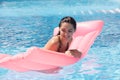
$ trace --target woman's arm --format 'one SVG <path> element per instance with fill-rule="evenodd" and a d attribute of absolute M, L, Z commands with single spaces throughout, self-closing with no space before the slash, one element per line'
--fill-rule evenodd
<path fill-rule="evenodd" d="M 81 52 L 76 49 L 72 49 L 65 52 L 65 54 L 72 56 L 74 56 L 76 58 L 80 58 L 82 54 L 82 52 Z"/>

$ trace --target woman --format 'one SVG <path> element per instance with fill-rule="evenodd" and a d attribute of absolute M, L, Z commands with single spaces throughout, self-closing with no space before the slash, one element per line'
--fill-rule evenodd
<path fill-rule="evenodd" d="M 76 49 L 68 50 L 70 43 L 71 45 L 72 40 L 72 36 L 76 29 L 76 22 L 72 17 L 66 16 L 68 17 L 64 17 L 63 20 L 62 18 L 59 24 L 59 33 L 55 36 L 52 37 L 47 43 L 44 47 L 46 49 L 54 51 L 61 52 L 65 53 L 65 54 L 73 56 L 77 58 L 80 58 L 82 53 Z"/>

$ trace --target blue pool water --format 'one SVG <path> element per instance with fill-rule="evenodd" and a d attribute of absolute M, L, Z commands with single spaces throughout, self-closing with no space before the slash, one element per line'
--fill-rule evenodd
<path fill-rule="evenodd" d="M 44 45 L 52 36 L 53 29 L 57 26 L 61 18 L 65 16 L 71 16 L 75 18 L 77 22 L 92 20 L 102 20 L 106 23 L 105 24 L 101 33 L 97 38 L 92 46 L 89 51 L 87 56 L 83 59 L 75 64 L 68 66 L 64 67 L 59 73 L 53 74 L 46 74 L 38 72 L 27 72 L 21 73 L 6 69 L 2 68 L 0 68 L 0 80 L 53 80 L 120 80 L 120 27 L 120 1 L 118 0 L 107 0 L 109 1 L 101 0 L 65 0 L 61 1 L 49 0 L 44 1 L 40 0 L 33 1 L 31 0 L 30 1 L 24 0 L 21 1 L 17 0 L 0 0 L 0 53 L 4 53 L 14 55 L 25 51 L 32 46 L 43 47 Z"/>

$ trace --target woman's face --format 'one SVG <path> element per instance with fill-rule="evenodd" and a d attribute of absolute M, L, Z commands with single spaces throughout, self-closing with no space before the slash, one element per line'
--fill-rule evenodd
<path fill-rule="evenodd" d="M 66 39 L 71 39 L 72 36 L 75 30 L 72 24 L 64 22 L 65 23 L 61 23 L 60 30 L 60 36 L 61 36 Z"/>

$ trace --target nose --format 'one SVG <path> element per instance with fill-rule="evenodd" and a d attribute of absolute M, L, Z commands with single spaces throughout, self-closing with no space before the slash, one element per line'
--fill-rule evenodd
<path fill-rule="evenodd" d="M 70 34 L 71 33 L 67 32 L 65 34 L 66 37 L 70 36 Z"/>
<path fill-rule="evenodd" d="M 69 32 L 66 32 L 65 34 L 66 36 L 69 35 Z"/>

